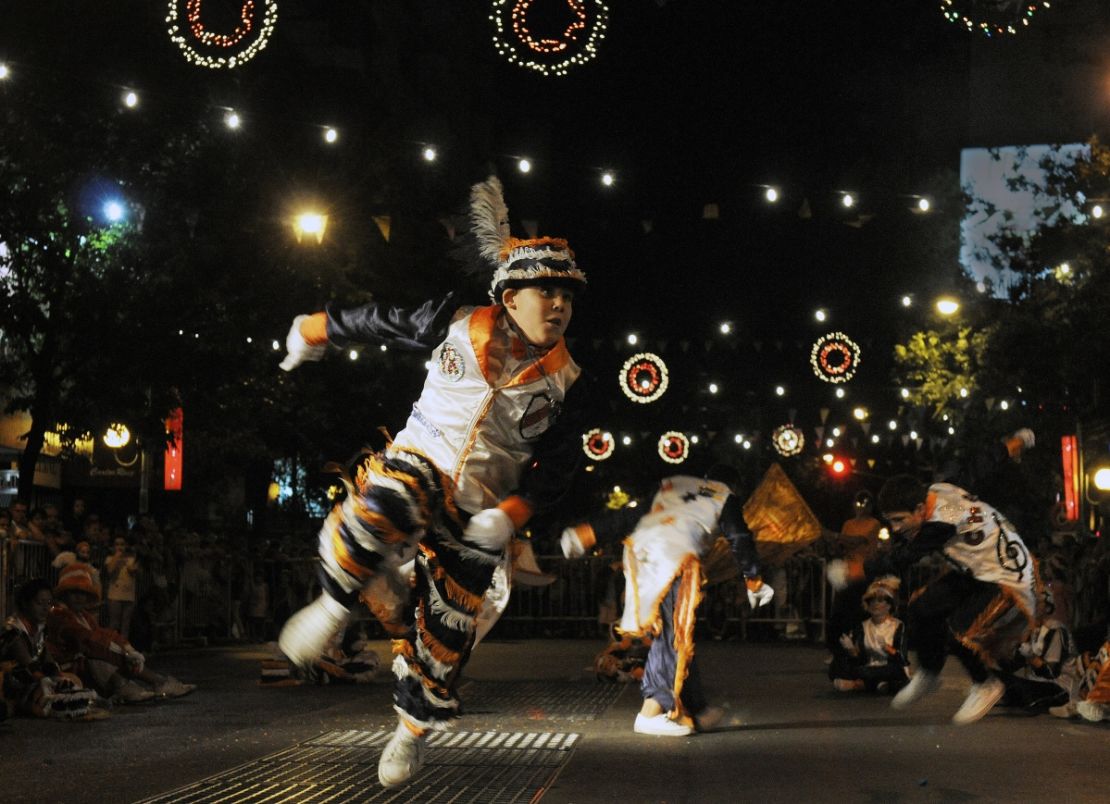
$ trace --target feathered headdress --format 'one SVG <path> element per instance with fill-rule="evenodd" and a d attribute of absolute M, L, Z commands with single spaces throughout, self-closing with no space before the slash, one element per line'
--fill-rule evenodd
<path fill-rule="evenodd" d="M 865 606 L 873 598 L 881 596 L 889 599 L 892 606 L 898 601 L 898 591 L 902 581 L 896 576 L 888 575 L 877 578 L 867 588 L 863 596 L 862 600 Z"/>
<path fill-rule="evenodd" d="M 511 237 L 507 206 L 504 201 L 502 185 L 496 176 L 490 176 L 486 181 L 473 185 L 470 195 L 470 225 L 481 257 L 494 271 L 489 293 L 492 300 L 498 303 L 501 291 L 507 287 L 523 287 L 544 282 L 571 283 L 577 286 L 586 284 L 586 276 L 576 265 L 573 253 L 564 239 L 547 237 L 520 239 Z"/>

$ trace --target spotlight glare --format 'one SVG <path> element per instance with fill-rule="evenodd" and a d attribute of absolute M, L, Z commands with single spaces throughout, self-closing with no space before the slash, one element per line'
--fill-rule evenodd
<path fill-rule="evenodd" d="M 922 196 L 917 203 L 917 208 L 922 212 L 927 212 L 931 209 L 931 204 L 928 198 Z"/>
<path fill-rule="evenodd" d="M 436 150 L 433 146 L 428 146 L 423 149 L 422 154 L 424 160 L 428 162 L 432 162 L 436 160 L 438 155 Z"/>
<path fill-rule="evenodd" d="M 125 216 L 125 207 L 119 200 L 110 200 L 104 203 L 103 208 L 104 217 L 111 223 L 117 223 L 123 220 Z"/>
<path fill-rule="evenodd" d="M 768 202 L 773 203 L 777 202 L 779 195 L 778 190 L 773 187 L 768 187 L 765 192 L 765 197 Z"/>
<path fill-rule="evenodd" d="M 333 144 L 337 142 L 338 138 L 338 131 L 331 127 L 325 129 L 323 137 L 326 143 Z"/>
<path fill-rule="evenodd" d="M 841 200 L 842 205 L 846 208 L 850 208 L 854 206 L 855 202 L 855 199 L 852 194 L 848 193 L 843 193 Z"/>
<path fill-rule="evenodd" d="M 604 186 L 609 187 L 613 185 L 615 180 L 614 173 L 607 171 L 601 175 L 601 181 Z"/>
<path fill-rule="evenodd" d="M 904 295 L 901 300 L 902 307 L 908 307 L 912 306 L 912 297 L 909 295 Z"/>
<path fill-rule="evenodd" d="M 230 111 L 225 115 L 224 120 L 225 124 L 229 129 L 236 130 L 240 128 L 242 121 L 240 115 L 234 111 Z"/>
<path fill-rule="evenodd" d="M 785 387 L 781 385 L 775 386 L 775 392 L 777 396 L 785 396 Z"/>
<path fill-rule="evenodd" d="M 1091 211 L 1092 217 L 1099 219 L 1103 217 L 1105 213 L 1104 207 L 1100 204 L 1095 204 Z"/>
<path fill-rule="evenodd" d="M 134 108 L 138 105 L 139 99 L 137 93 L 129 90 L 123 95 L 123 102 L 126 107 L 130 108 Z"/>
<path fill-rule="evenodd" d="M 521 173 L 529 173 L 532 168 L 532 164 L 529 159 L 523 158 L 518 161 L 518 168 Z"/>
<path fill-rule="evenodd" d="M 7 80 L 10 76 L 10 69 L 5 63 L 0 63 L 0 80 Z"/>

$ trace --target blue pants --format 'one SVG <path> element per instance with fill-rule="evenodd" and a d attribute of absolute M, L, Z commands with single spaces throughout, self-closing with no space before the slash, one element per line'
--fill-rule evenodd
<path fill-rule="evenodd" d="M 660 604 L 661 632 L 653 641 L 647 657 L 640 690 L 645 699 L 653 699 L 667 711 L 675 710 L 674 692 L 677 655 L 674 645 L 675 641 L 673 617 L 676 598 L 681 579 L 676 579 Z M 698 715 L 708 707 L 702 689 L 696 656 L 692 656 L 688 665 L 688 672 L 681 693 L 684 708 L 693 715 Z"/>

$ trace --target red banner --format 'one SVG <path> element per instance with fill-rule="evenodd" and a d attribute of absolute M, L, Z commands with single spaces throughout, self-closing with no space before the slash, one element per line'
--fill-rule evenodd
<path fill-rule="evenodd" d="M 182 487 L 182 478 L 183 460 L 182 456 L 183 440 L 183 411 L 180 407 L 173 410 L 165 422 L 167 434 L 171 434 L 172 442 L 167 444 L 164 462 L 164 489 L 168 491 L 180 491 Z"/>
<path fill-rule="evenodd" d="M 1077 438 L 1075 435 L 1067 435 L 1062 437 L 1061 441 L 1064 488 L 1065 496 L 1064 505 L 1065 521 L 1078 521 L 1080 515 L 1079 506 L 1080 481 Z"/>

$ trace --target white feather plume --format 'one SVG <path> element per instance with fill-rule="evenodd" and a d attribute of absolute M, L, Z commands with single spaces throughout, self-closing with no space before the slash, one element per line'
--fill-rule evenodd
<path fill-rule="evenodd" d="M 473 233 L 476 238 L 481 256 L 496 266 L 499 262 L 499 255 L 504 241 L 510 237 L 508 210 L 503 197 L 503 188 L 497 176 L 490 176 L 487 180 L 474 185 L 470 194 L 470 220 Z"/>

